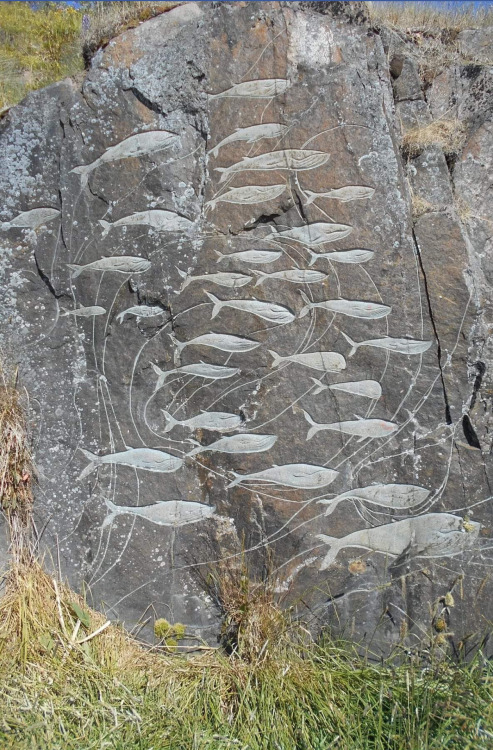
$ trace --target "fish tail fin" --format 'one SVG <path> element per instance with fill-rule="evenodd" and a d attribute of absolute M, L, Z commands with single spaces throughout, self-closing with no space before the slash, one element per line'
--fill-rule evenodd
<path fill-rule="evenodd" d="M 311 426 L 308 432 L 307 437 L 307 441 L 311 439 L 320 429 L 320 425 L 313 421 L 311 417 L 306 411 L 302 409 L 304 415 L 306 420 Z"/>
<path fill-rule="evenodd" d="M 306 316 L 310 311 L 311 307 L 311 303 L 312 304 L 306 294 L 302 291 L 300 291 L 302 298 L 305 303 L 305 305 L 301 310 L 298 317 L 302 318 Z"/>
<path fill-rule="evenodd" d="M 214 250 L 215 253 L 218 257 L 216 261 L 218 263 L 225 257 L 227 257 L 224 254 L 217 250 Z"/>
<path fill-rule="evenodd" d="M 188 276 L 187 272 L 183 271 L 176 266 L 176 269 L 179 275 L 183 280 L 183 282 L 181 286 L 181 291 L 185 289 L 191 282 L 191 278 Z"/>
<path fill-rule="evenodd" d="M 235 479 L 227 485 L 227 489 L 235 486 L 239 484 L 243 479 L 243 475 L 239 474 L 238 473 L 233 471 L 232 474 L 234 475 Z"/>
<path fill-rule="evenodd" d="M 252 271 L 258 278 L 254 286 L 258 286 L 264 282 L 268 275 L 264 272 L 256 269 L 251 269 Z"/>
<path fill-rule="evenodd" d="M 93 472 L 101 462 L 100 457 L 84 449 L 80 448 L 80 449 L 83 454 L 90 462 L 86 468 L 81 472 L 76 481 L 80 481 Z"/>
<path fill-rule="evenodd" d="M 213 304 L 213 308 L 211 316 L 211 319 L 215 318 L 218 314 L 222 308 L 223 304 L 223 302 L 212 294 L 213 293 L 206 292 L 206 296 L 210 299 Z"/>
<path fill-rule="evenodd" d="M 329 536 L 322 534 L 317 535 L 318 540 L 319 539 L 330 547 L 329 551 L 325 556 L 323 560 L 321 565 L 320 570 L 324 570 L 328 568 L 334 562 L 341 547 L 340 540 L 334 537 Z"/>
<path fill-rule="evenodd" d="M 268 350 L 272 357 L 273 357 L 273 361 L 270 368 L 274 368 L 278 367 L 281 363 L 283 358 L 273 350 Z"/>
<path fill-rule="evenodd" d="M 352 357 L 358 348 L 359 344 L 350 338 L 347 334 L 342 331 L 341 332 L 343 336 L 350 345 L 351 349 L 348 356 Z"/>
<path fill-rule="evenodd" d="M 81 273 L 83 269 L 83 266 L 78 264 L 67 264 L 67 266 L 71 269 L 72 273 L 72 278 L 74 279 L 78 277 Z"/>
<path fill-rule="evenodd" d="M 211 155 L 215 158 L 217 157 L 219 150 L 219 146 L 217 146 L 210 150 Z"/>
<path fill-rule="evenodd" d="M 154 371 L 157 376 L 158 374 L 158 379 L 155 388 L 155 392 L 161 388 L 164 384 L 166 376 L 166 372 L 165 372 L 155 364 L 151 363 L 152 368 Z"/>
<path fill-rule="evenodd" d="M 321 382 L 321 381 L 317 379 L 312 377 L 311 380 L 315 383 L 316 387 L 317 388 L 313 391 L 312 395 L 317 395 L 323 391 L 329 388 L 330 387 L 326 385 Z"/>
<path fill-rule="evenodd" d="M 304 190 L 305 194 L 308 195 L 308 198 L 306 202 L 306 205 L 310 205 L 317 197 L 317 193 L 308 190 Z"/>
<path fill-rule="evenodd" d="M 116 316 L 116 319 L 119 324 L 123 323 L 124 318 L 125 314 L 125 311 L 123 311 Z"/>
<path fill-rule="evenodd" d="M 173 344 L 176 348 L 177 349 L 179 354 L 181 355 L 181 353 L 187 342 L 181 342 L 177 339 L 173 333 L 169 333 L 168 335 L 170 338 Z"/>
<path fill-rule="evenodd" d="M 167 421 L 167 423 L 164 430 L 165 433 L 170 432 L 179 422 L 167 411 L 163 409 L 161 410 L 164 415 L 164 416 Z"/>
<path fill-rule="evenodd" d="M 90 170 L 90 165 L 82 165 L 72 169 L 71 172 L 77 174 L 81 176 L 81 187 L 84 188 L 87 186 Z"/>
<path fill-rule="evenodd" d="M 310 258 L 308 265 L 311 267 L 316 261 L 318 257 L 318 255 L 311 250 L 307 248 Z"/>
<path fill-rule="evenodd" d="M 201 452 L 204 448 L 199 442 L 191 438 L 186 441 L 196 446 L 193 450 L 188 453 L 185 457 L 192 457 L 196 455 Z"/>
<path fill-rule="evenodd" d="M 111 228 L 111 223 L 101 219 L 98 222 L 103 229 L 102 238 L 104 238 L 108 233 Z"/>
<path fill-rule="evenodd" d="M 61 306 L 60 305 L 61 314 L 60 312 L 60 317 L 65 317 L 69 315 L 69 311 L 64 308 Z"/>
<path fill-rule="evenodd" d="M 118 507 L 112 502 L 109 499 L 105 498 L 104 502 L 109 512 L 108 513 L 102 524 L 102 528 L 103 528 L 111 524 L 116 516 L 118 515 Z"/>
<path fill-rule="evenodd" d="M 210 208 L 210 210 L 214 210 L 216 206 L 217 202 L 217 200 L 213 200 L 215 199 L 212 200 L 207 202 L 206 205 L 207 208 Z"/>
<path fill-rule="evenodd" d="M 222 182 L 227 178 L 228 174 L 228 168 L 215 168 L 215 171 L 217 171 L 221 173 L 221 176 L 219 182 Z"/>

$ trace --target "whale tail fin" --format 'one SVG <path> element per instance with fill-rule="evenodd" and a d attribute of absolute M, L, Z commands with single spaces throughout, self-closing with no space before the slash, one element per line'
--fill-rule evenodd
<path fill-rule="evenodd" d="M 221 176 L 219 182 L 223 182 L 228 176 L 228 172 L 229 168 L 215 168 L 215 171 L 217 171 L 221 173 Z"/>
<path fill-rule="evenodd" d="M 305 305 L 301 310 L 298 317 L 302 318 L 304 317 L 310 312 L 312 303 L 310 301 L 306 294 L 302 291 L 300 291 L 302 298 L 305 303 Z"/>
<path fill-rule="evenodd" d="M 329 386 L 324 384 L 319 380 L 315 378 L 312 377 L 311 380 L 315 383 L 316 387 L 316 388 L 312 393 L 312 395 L 317 395 L 325 390 L 329 388 Z"/>
<path fill-rule="evenodd" d="M 305 190 L 306 195 L 308 195 L 308 198 L 306 202 L 306 205 L 310 205 L 318 196 L 319 195 L 315 192 L 309 191 L 310 190 Z"/>
<path fill-rule="evenodd" d="M 103 528 L 111 524 L 116 516 L 118 515 L 119 511 L 118 506 L 113 503 L 109 499 L 105 498 L 105 503 L 108 509 L 108 514 L 104 520 L 102 525 L 102 529 Z"/>
<path fill-rule="evenodd" d="M 325 556 L 323 560 L 321 565 L 320 570 L 325 570 L 335 561 L 336 557 L 342 546 L 340 539 L 322 534 L 318 534 L 317 537 L 319 539 L 330 547 L 329 551 Z"/>
<path fill-rule="evenodd" d="M 272 357 L 273 357 L 273 361 L 270 368 L 274 368 L 278 367 L 281 363 L 283 358 L 273 350 L 268 350 Z"/>
<path fill-rule="evenodd" d="M 360 345 L 349 337 L 349 336 L 342 331 L 341 332 L 343 336 L 350 345 L 351 349 L 348 356 L 352 357 L 359 347 Z"/>
<path fill-rule="evenodd" d="M 216 261 L 218 264 L 224 257 L 225 259 L 226 255 L 217 250 L 214 250 L 215 253 L 218 257 Z"/>
<path fill-rule="evenodd" d="M 163 409 L 161 410 L 167 422 L 167 423 L 164 429 L 164 433 L 170 432 L 175 426 L 179 424 L 179 421 L 174 418 L 169 412 Z"/>
<path fill-rule="evenodd" d="M 181 353 L 184 347 L 186 346 L 187 342 L 182 342 L 177 339 L 173 333 L 168 333 L 167 335 L 169 336 L 174 346 L 178 351 L 178 353 L 181 357 Z"/>
<path fill-rule="evenodd" d="M 215 318 L 223 307 L 223 302 L 212 294 L 213 293 L 206 292 L 207 297 L 210 299 L 213 304 L 213 308 L 211 316 L 211 319 Z"/>
<path fill-rule="evenodd" d="M 103 238 L 107 235 L 111 228 L 111 223 L 101 219 L 98 223 L 99 223 L 103 230 L 102 234 L 102 238 Z"/>
<path fill-rule="evenodd" d="M 183 280 L 180 291 L 182 291 L 191 283 L 192 279 L 185 271 L 183 271 L 177 267 L 176 268 L 176 269 L 178 273 Z"/>
<path fill-rule="evenodd" d="M 151 363 L 152 368 L 158 377 L 158 379 L 154 391 L 154 393 L 161 388 L 164 384 L 167 374 L 167 373 L 160 368 L 155 364 Z"/>
<path fill-rule="evenodd" d="M 80 474 L 77 479 L 77 481 L 80 481 L 93 472 L 101 463 L 101 458 L 95 454 L 91 453 L 91 452 L 81 448 L 80 449 L 84 456 L 88 459 L 89 463 L 86 467 Z"/>
<path fill-rule="evenodd" d="M 311 426 L 308 432 L 307 437 L 307 441 L 311 439 L 321 428 L 321 425 L 317 424 L 306 411 L 302 409 L 304 415 L 306 420 Z"/>
<path fill-rule="evenodd" d="M 67 266 L 71 269 L 72 273 L 72 279 L 74 279 L 78 277 L 81 273 L 84 267 L 84 266 L 77 264 L 67 264 Z"/>

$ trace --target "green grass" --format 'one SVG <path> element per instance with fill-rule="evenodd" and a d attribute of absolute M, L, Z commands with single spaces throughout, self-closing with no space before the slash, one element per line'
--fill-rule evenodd
<path fill-rule="evenodd" d="M 238 748 L 245 750 L 415 750 L 428 749 L 479 750 L 493 747 L 493 668 L 478 655 L 469 665 L 455 665 L 440 652 L 428 659 L 405 657 L 399 665 L 370 663 L 358 655 L 353 647 L 328 641 L 316 644 L 304 630 L 277 611 L 275 619 L 281 634 L 275 641 L 245 645 L 230 656 L 215 648 L 187 654 L 143 647 L 114 624 L 91 637 L 105 621 L 101 614 L 90 611 L 80 597 L 52 579 L 33 561 L 9 571 L 0 613 L 0 747 L 21 750 L 43 749 L 50 750 L 219 750 Z M 265 600 L 257 599 L 254 631 L 264 638 L 265 629 L 259 625 L 265 610 Z M 275 607 L 271 603 L 265 615 L 271 623 Z"/>

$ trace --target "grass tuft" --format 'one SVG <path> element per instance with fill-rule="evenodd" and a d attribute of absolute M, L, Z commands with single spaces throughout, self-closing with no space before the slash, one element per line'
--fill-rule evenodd
<path fill-rule="evenodd" d="M 436 145 L 440 147 L 446 156 L 455 156 L 461 152 L 466 138 L 466 132 L 464 124 L 460 121 L 456 119 L 446 120 L 440 119 L 432 122 L 428 125 L 411 129 L 404 133 L 402 144 L 404 154 L 409 158 L 413 158 L 421 154 L 424 149 L 432 145 Z"/>

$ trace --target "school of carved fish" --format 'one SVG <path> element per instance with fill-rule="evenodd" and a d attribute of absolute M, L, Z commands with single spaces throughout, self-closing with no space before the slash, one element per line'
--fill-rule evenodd
<path fill-rule="evenodd" d="M 269 223 L 270 232 L 259 241 L 266 246 L 224 253 L 214 249 L 218 262 L 265 265 L 287 260 L 291 266 L 267 272 L 253 267 L 249 275 L 238 271 L 191 274 L 177 268 L 182 281 L 180 292 L 194 282 L 209 283 L 235 291 L 255 281 L 255 287 L 272 282 L 306 285 L 332 282 L 331 272 L 338 283 L 329 300 L 313 301 L 300 289 L 304 305 L 297 315 L 286 305 L 253 297 L 220 299 L 204 288 L 203 293 L 212 305 L 211 320 L 225 308 L 252 315 L 276 326 L 291 324 L 318 309 L 359 320 L 377 320 L 391 315 L 392 307 L 378 302 L 342 298 L 338 277 L 330 263 L 356 265 L 372 261 L 376 252 L 362 248 L 328 251 L 323 246 L 346 239 L 353 231 L 353 226 L 337 223 L 325 214 L 329 221 L 317 221 L 297 226 Z M 398 558 L 405 554 L 429 557 L 454 555 L 472 547 L 479 536 L 480 525 L 449 513 L 423 513 L 430 505 L 431 490 L 415 484 L 375 483 L 318 499 L 329 517 L 342 502 L 353 502 L 361 510 L 367 505 L 409 517 L 390 523 L 353 532 L 339 538 L 320 533 L 317 538 L 328 547 L 319 570 L 329 569 L 342 549 L 357 548 Z M 248 207 L 278 199 L 291 186 L 290 175 L 279 175 L 287 170 L 296 182 L 305 176 L 296 173 L 323 168 L 331 158 L 329 152 L 302 147 L 282 148 L 260 144 L 239 160 L 213 169 L 223 184 L 204 206 L 212 211 L 221 203 Z M 279 436 L 244 431 L 220 437 L 207 445 L 190 438 L 182 442 L 181 457 L 157 448 L 140 447 L 99 455 L 80 448 L 89 464 L 80 472 L 79 481 L 106 465 L 158 473 L 173 473 L 182 468 L 186 460 L 208 451 L 236 455 L 266 453 L 274 447 Z M 177 365 L 185 348 L 206 347 L 228 354 L 223 365 L 198 361 L 164 370 L 150 362 L 157 379 L 152 399 L 171 376 L 199 378 L 212 383 L 246 374 L 237 367 L 227 366 L 231 355 L 255 351 L 262 343 L 240 333 L 209 331 L 184 341 L 177 339 L 174 330 L 169 333 Z M 310 344 L 286 356 L 269 349 L 272 370 L 293 364 L 322 373 L 303 396 L 314 397 L 326 392 L 347 394 L 331 404 L 339 407 L 357 396 L 377 401 L 383 395 L 380 383 L 373 379 L 323 383 L 324 373 L 341 374 L 347 367 L 346 357 L 338 351 L 306 351 Z M 336 469 L 305 463 L 286 463 L 246 473 L 234 470 L 226 488 L 272 485 L 299 490 L 321 490 L 342 476 Z M 214 506 L 180 500 L 159 501 L 151 505 L 121 506 L 105 498 L 108 514 L 102 526 L 111 525 L 118 516 L 131 516 L 161 527 L 178 527 L 216 517 Z M 149 130 L 128 137 L 107 149 L 91 163 L 74 167 L 71 172 L 81 177 L 81 188 L 85 187 L 92 172 L 101 165 L 163 151 L 180 143 L 179 134 L 164 130 Z M 168 435 L 175 430 L 196 431 L 203 442 L 202 429 L 223 434 L 245 429 L 248 420 L 239 406 L 237 412 L 202 410 L 179 418 L 183 404 L 161 409 L 165 441 L 174 442 Z M 151 208 L 111 220 L 100 218 L 101 240 L 114 228 L 149 227 L 159 233 L 188 234 L 201 241 L 194 221 L 171 210 Z M 372 404 L 367 417 L 317 424 L 306 410 L 300 409 L 309 425 L 306 441 L 325 430 L 364 440 L 390 437 L 400 429 L 396 422 L 371 417 Z M 283 77 L 242 81 L 221 92 L 208 94 L 209 102 L 233 99 L 271 99 L 287 92 L 291 82 Z M 151 262 L 144 257 L 114 254 L 84 264 L 67 263 L 73 281 L 84 271 L 112 272 L 131 275 L 151 270 Z M 208 152 L 216 159 L 221 149 L 235 143 L 256 144 L 269 139 L 284 140 L 291 126 L 275 122 L 259 123 L 235 129 Z M 406 355 L 421 355 L 431 347 L 432 341 L 386 336 L 357 342 L 341 330 L 352 357 L 361 346 Z M 321 200 L 343 203 L 372 200 L 376 188 L 363 185 L 346 185 L 317 192 L 299 188 L 305 207 Z M 61 216 L 58 208 L 40 207 L 22 212 L 0 225 L 4 231 L 14 228 L 35 229 Z M 131 315 L 137 320 L 172 314 L 159 305 L 143 304 L 135 304 L 116 314 L 118 324 Z M 93 318 L 107 314 L 106 308 L 96 304 L 61 310 L 60 317 Z M 321 260 L 328 261 L 330 273 L 292 266 L 302 264 L 307 252 L 309 268 Z M 237 175 L 262 184 L 229 185 Z M 301 245 L 293 259 L 291 243 Z M 186 441 L 194 446 L 188 453 L 182 449 Z M 270 171 L 273 184 L 263 184 Z M 323 213 L 318 205 L 313 210 Z"/>

